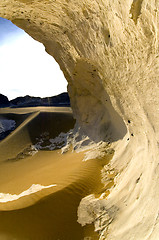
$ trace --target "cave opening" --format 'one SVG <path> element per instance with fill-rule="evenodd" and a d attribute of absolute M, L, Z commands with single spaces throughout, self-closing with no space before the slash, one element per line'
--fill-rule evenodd
<path fill-rule="evenodd" d="M 111 100 L 103 84 L 105 77 L 102 73 L 102 67 L 84 50 L 84 44 L 81 49 L 81 44 L 84 43 L 80 38 L 73 35 L 71 29 L 64 30 L 58 22 L 56 18 L 56 11 L 52 19 L 46 24 L 43 18 L 39 17 L 38 19 L 36 13 L 34 19 L 33 11 L 29 19 L 29 17 L 20 12 L 18 16 L 10 17 L 6 15 L 8 19 L 11 19 L 14 24 L 27 32 L 31 37 L 44 44 L 41 46 L 45 46 L 45 51 L 54 58 L 59 65 L 64 75 L 68 82 L 68 90 L 71 102 L 71 107 L 73 111 L 73 115 L 76 120 L 77 125 L 82 130 L 80 134 L 88 136 L 91 140 L 91 141 L 98 142 L 102 140 L 113 142 L 124 137 L 127 131 L 126 126 L 121 117 L 112 106 Z M 25 70 L 29 69 L 26 62 Z M 72 27 L 76 27 L 75 23 Z M 52 89 L 49 84 L 49 89 Z"/>

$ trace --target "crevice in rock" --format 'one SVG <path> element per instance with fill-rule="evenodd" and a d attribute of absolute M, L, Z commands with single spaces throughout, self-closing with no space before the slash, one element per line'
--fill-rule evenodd
<path fill-rule="evenodd" d="M 130 13 L 132 16 L 132 18 L 135 23 L 136 25 L 137 23 L 138 18 L 141 13 L 141 9 L 143 0 L 133 0 L 133 2 L 131 6 Z"/>

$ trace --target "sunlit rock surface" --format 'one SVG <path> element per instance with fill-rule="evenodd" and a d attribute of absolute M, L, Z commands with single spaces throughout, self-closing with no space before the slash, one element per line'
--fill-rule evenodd
<path fill-rule="evenodd" d="M 115 180 L 115 185 L 112 189 L 109 196 L 100 200 L 96 199 L 92 196 L 83 199 L 78 211 L 79 217 L 78 221 L 83 225 L 91 221 L 95 223 L 96 230 L 100 232 L 100 239 L 123 240 L 140 239 L 155 240 L 159 238 L 159 188 L 158 184 L 159 174 L 158 156 L 159 140 L 159 102 L 158 98 L 159 88 L 159 63 L 158 44 L 159 2 L 154 0 L 149 1 L 145 0 L 110 0 L 106 1 L 100 0 L 23 0 L 0 0 L 0 13 L 1 17 L 9 19 L 15 24 L 26 31 L 30 36 L 44 44 L 47 52 L 54 57 L 59 64 L 68 82 L 68 88 L 74 115 L 83 132 L 96 142 L 103 140 L 109 140 L 116 151 L 110 165 L 110 170 L 115 168 L 118 174 Z M 86 213 L 87 209 L 96 210 L 94 219 Z M 81 218 L 82 211 L 84 211 L 85 218 Z"/>

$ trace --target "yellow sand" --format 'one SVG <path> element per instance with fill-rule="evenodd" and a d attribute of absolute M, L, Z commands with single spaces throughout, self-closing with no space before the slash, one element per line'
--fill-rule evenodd
<path fill-rule="evenodd" d="M 70 109 L 66 108 L 59 109 L 51 108 L 42 108 L 42 111 L 38 108 L 30 109 L 4 109 L 5 115 L 7 111 L 14 114 L 14 120 L 20 113 L 24 121 L 5 139 L 0 144 L 0 193 L 19 194 L 28 189 L 34 184 L 39 184 L 46 186 L 56 184 L 56 186 L 48 188 L 26 196 L 22 197 L 17 200 L 4 203 L 0 203 L 0 239 L 21 239 L 45 240 L 49 239 L 58 240 L 80 240 L 89 235 L 94 239 L 98 239 L 98 235 L 93 232 L 93 226 L 88 226 L 83 228 L 77 222 L 77 209 L 82 198 L 92 193 L 98 194 L 101 190 L 102 186 L 100 178 L 102 164 L 98 159 L 83 162 L 84 152 L 78 153 L 69 150 L 66 154 L 61 154 L 61 150 L 47 151 L 40 151 L 33 156 L 26 157 L 23 159 L 16 158 L 17 154 L 22 151 L 30 144 L 34 143 L 37 136 L 46 131 L 49 131 L 50 137 L 56 137 L 61 131 L 66 132 L 73 127 L 74 123 Z"/>

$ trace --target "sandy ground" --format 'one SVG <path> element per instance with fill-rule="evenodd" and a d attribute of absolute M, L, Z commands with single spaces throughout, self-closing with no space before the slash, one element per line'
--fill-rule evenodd
<path fill-rule="evenodd" d="M 83 160 L 85 152 L 76 153 L 70 149 L 67 153 L 61 154 L 61 149 L 51 151 L 49 150 L 41 150 L 37 152 L 32 156 L 23 154 L 31 144 L 35 144 L 38 137 L 47 131 L 48 133 L 47 138 L 55 138 L 61 132 L 66 132 L 73 127 L 75 122 L 72 116 L 70 108 L 41 108 L 12 109 L 0 109 L 0 116 L 6 117 L 17 121 L 17 127 L 10 135 L 0 142 L 0 193 L 14 195 L 18 195 L 30 188 L 34 184 L 39 184 L 43 186 L 56 185 L 27 195 L 16 200 L 4 202 L 0 202 L 0 239 L 24 239 L 45 240 L 49 239 L 58 240 L 76 240 L 89 239 L 90 236 L 92 240 L 98 239 L 97 233 L 95 233 L 92 225 L 88 225 L 83 228 L 77 221 L 77 209 L 82 198 L 92 193 L 99 194 L 102 190 L 103 186 L 101 182 L 101 173 L 102 163 L 96 159 L 84 162 Z"/>

